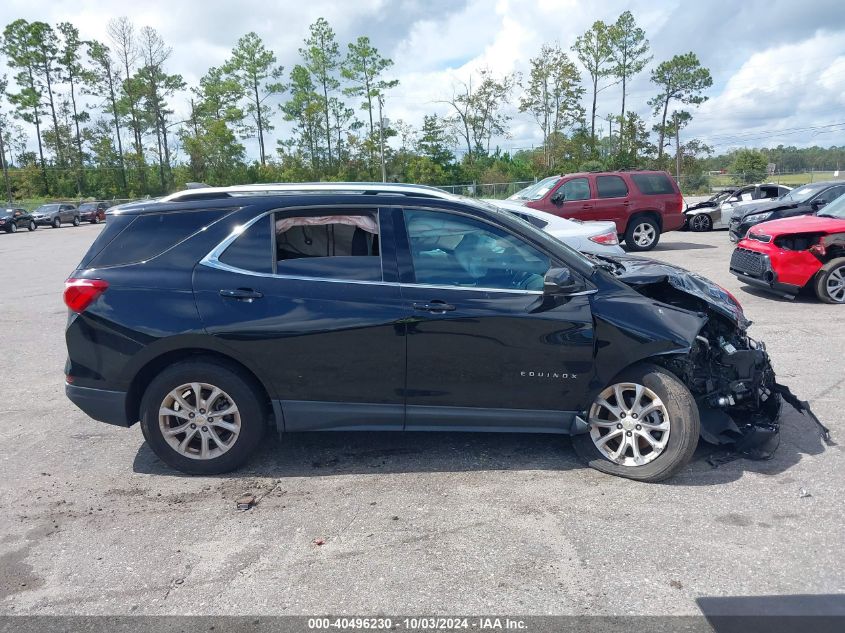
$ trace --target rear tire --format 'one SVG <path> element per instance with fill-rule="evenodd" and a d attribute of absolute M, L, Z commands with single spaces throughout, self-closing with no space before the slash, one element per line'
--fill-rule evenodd
<path fill-rule="evenodd" d="M 616 395 L 606 396 L 604 401 L 610 408 L 601 405 L 601 393 L 591 407 L 588 417 L 590 432 L 572 437 L 575 451 L 586 464 L 602 472 L 644 482 L 657 482 L 671 477 L 688 463 L 697 447 L 700 431 L 700 420 L 697 406 L 691 392 L 674 375 L 657 365 L 643 363 L 623 371 L 603 393 L 615 394 L 614 388 L 619 386 L 624 406 L 618 408 Z M 637 413 L 651 407 L 651 411 L 638 418 Z M 637 389 L 641 389 L 641 400 L 636 400 Z M 621 411 L 616 417 L 610 411 L 615 408 Z M 636 465 L 637 455 L 642 463 Z M 618 450 L 615 462 L 611 459 Z M 657 426 L 666 426 L 662 432 Z M 622 447 L 626 440 L 629 446 Z"/>
<path fill-rule="evenodd" d="M 816 294 L 820 301 L 831 304 L 845 304 L 845 257 L 840 257 L 829 261 L 820 269 L 816 275 L 814 283 L 814 289 Z"/>
<path fill-rule="evenodd" d="M 656 220 L 649 216 L 639 216 L 630 220 L 626 229 L 625 236 L 625 241 L 629 250 L 637 252 L 652 250 L 658 243 L 660 236 L 660 229 Z"/>
<path fill-rule="evenodd" d="M 169 367 L 156 376 L 147 388 L 141 402 L 141 426 L 144 437 L 157 456 L 168 465 L 184 473 L 196 475 L 208 475 L 224 473 L 238 468 L 255 452 L 264 434 L 266 423 L 264 396 L 241 371 L 212 359 L 183 361 Z M 201 396 L 196 398 L 193 385 L 198 385 Z M 168 410 L 179 415 L 162 415 L 162 410 Z M 221 395 L 213 397 L 216 389 Z M 234 413 L 223 414 L 228 410 Z"/>
<path fill-rule="evenodd" d="M 74 216 L 72 223 L 74 227 L 78 227 L 80 224 L 81 223 L 80 218 L 79 216 Z"/>

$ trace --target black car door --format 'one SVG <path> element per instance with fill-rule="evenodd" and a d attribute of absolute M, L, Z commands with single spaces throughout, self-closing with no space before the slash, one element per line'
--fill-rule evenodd
<path fill-rule="evenodd" d="M 407 326 L 406 430 L 466 427 L 496 430 L 566 430 L 585 398 L 593 367 L 594 334 L 588 290 L 579 296 L 553 297 L 543 294 L 543 276 L 556 261 L 504 227 L 457 211 L 408 209 L 396 214 L 397 258 L 399 262 L 402 296 L 411 313 Z"/>
<path fill-rule="evenodd" d="M 321 211 L 280 212 L 262 216 L 233 240 L 228 240 L 194 270 L 194 289 L 198 309 L 207 331 L 233 349 L 238 357 L 248 358 L 255 363 L 271 385 L 272 396 L 282 411 L 286 430 L 318 430 L 352 428 L 401 429 L 404 422 L 405 349 L 404 317 L 408 314 L 399 290 L 390 222 L 385 230 L 376 209 Z"/>

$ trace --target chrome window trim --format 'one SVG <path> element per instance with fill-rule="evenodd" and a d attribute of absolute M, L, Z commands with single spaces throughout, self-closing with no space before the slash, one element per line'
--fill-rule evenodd
<path fill-rule="evenodd" d="M 525 295 L 543 295 L 544 291 L 479 287 L 472 287 L 380 281 L 358 280 L 265 273 L 238 268 L 224 263 L 219 260 L 220 255 L 246 230 L 260 220 L 278 212 L 292 212 L 342 208 L 351 209 L 373 210 L 372 205 L 333 205 L 321 205 L 277 208 L 262 213 L 249 220 L 225 238 L 220 243 L 198 262 L 198 265 L 233 273 L 265 278 L 285 279 L 295 281 L 301 281 L 401 287 L 467 291 L 472 292 L 499 293 Z M 504 231 L 518 239 L 525 241 L 521 236 L 484 218 L 480 218 L 472 214 L 452 209 L 445 209 L 416 204 L 412 206 L 401 204 L 388 204 L 379 207 L 375 210 L 392 208 L 425 210 L 462 215 L 489 225 Z M 566 296 L 582 296 L 596 293 L 598 289 L 590 289 Z M 380 260 L 383 270 L 383 261 L 380 250 Z M 529 244 L 533 249 L 538 247 Z"/>

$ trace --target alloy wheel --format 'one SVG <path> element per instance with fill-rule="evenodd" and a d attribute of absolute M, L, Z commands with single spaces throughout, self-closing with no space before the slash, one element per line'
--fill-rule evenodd
<path fill-rule="evenodd" d="M 709 216 L 705 214 L 700 214 L 693 216 L 691 222 L 691 227 L 693 231 L 699 232 L 706 231 L 710 229 L 711 221 Z"/>
<path fill-rule="evenodd" d="M 13 233 L 17 232 L 17 226 L 14 221 L 10 225 L 9 230 L 12 234 Z"/>
<path fill-rule="evenodd" d="M 635 243 L 640 247 L 648 247 L 656 240 L 656 230 L 650 223 L 642 223 L 636 226 L 632 234 Z"/>
<path fill-rule="evenodd" d="M 825 285 L 825 290 L 828 296 L 834 301 L 838 303 L 845 303 L 845 266 L 841 266 L 832 270 L 828 276 Z"/>
<path fill-rule="evenodd" d="M 162 402 L 159 411 L 159 428 L 165 440 L 178 454 L 192 459 L 207 460 L 218 457 L 233 447 L 238 440 L 241 430 L 241 417 L 238 407 L 229 395 L 218 387 L 206 383 L 195 382 L 179 386 L 168 393 Z"/>
<path fill-rule="evenodd" d="M 653 390 L 637 383 L 617 383 L 603 390 L 592 404 L 588 417 L 591 438 L 595 446 L 604 457 L 617 464 L 625 466 L 640 466 L 655 460 L 665 449 L 670 435 L 670 420 L 666 406 Z"/>

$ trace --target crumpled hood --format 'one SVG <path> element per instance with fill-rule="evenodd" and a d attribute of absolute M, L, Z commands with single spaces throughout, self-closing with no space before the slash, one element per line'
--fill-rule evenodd
<path fill-rule="evenodd" d="M 757 202 L 735 207 L 734 218 L 741 219 L 749 215 L 760 213 L 793 208 L 797 207 L 799 203 L 782 201 L 778 199 Z"/>
<path fill-rule="evenodd" d="M 751 323 L 745 316 L 741 306 L 725 289 L 706 278 L 697 274 L 673 265 L 645 258 L 626 256 L 610 258 L 625 267 L 625 271 L 617 274 L 617 278 L 633 287 L 657 283 L 665 281 L 678 290 L 705 301 L 716 311 L 727 317 L 743 329 L 747 328 Z"/>

